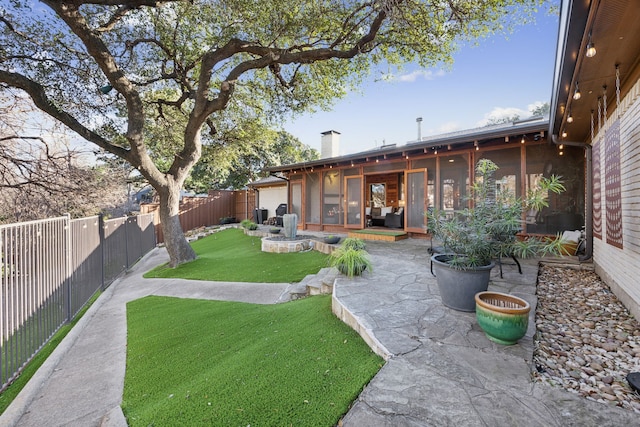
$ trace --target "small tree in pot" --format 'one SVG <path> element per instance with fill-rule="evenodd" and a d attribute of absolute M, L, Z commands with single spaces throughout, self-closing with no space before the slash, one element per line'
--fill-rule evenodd
<path fill-rule="evenodd" d="M 529 189 L 525 198 L 517 198 L 505 189 L 498 189 L 494 176 L 498 166 L 489 159 L 481 159 L 476 166 L 476 178 L 472 187 L 472 206 L 452 215 L 437 210 L 427 214 L 430 233 L 441 242 L 447 253 L 434 255 L 432 261 L 443 301 L 449 307 L 464 311 L 473 311 L 475 307 L 475 293 L 487 290 L 491 270 L 494 265 L 492 260 L 508 256 L 514 256 L 522 258 L 549 254 L 560 255 L 562 247 L 559 236 L 554 239 L 534 238 L 519 239 L 517 235 L 521 229 L 523 214 L 528 209 L 540 210 L 548 205 L 548 192 L 560 193 L 565 189 L 559 177 L 541 178 L 535 188 Z M 468 281 L 462 276 L 473 275 Z M 465 285 L 469 289 L 460 289 Z"/>

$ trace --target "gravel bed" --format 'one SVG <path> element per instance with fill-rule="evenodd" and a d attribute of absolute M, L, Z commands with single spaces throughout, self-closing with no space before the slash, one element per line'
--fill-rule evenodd
<path fill-rule="evenodd" d="M 640 413 L 640 394 L 632 390 L 626 379 L 629 372 L 640 372 L 640 325 L 594 272 L 547 265 L 540 268 L 537 289 L 538 304 L 536 314 L 537 331 L 534 346 L 535 380 L 563 388 L 589 399 L 618 406 Z"/>

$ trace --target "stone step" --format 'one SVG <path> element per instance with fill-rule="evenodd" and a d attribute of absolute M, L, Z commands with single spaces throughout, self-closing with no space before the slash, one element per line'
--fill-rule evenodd
<path fill-rule="evenodd" d="M 296 300 L 308 296 L 307 284 L 302 284 L 302 282 L 298 282 L 300 283 L 293 284 L 289 290 L 288 291 L 291 300 Z"/>
<path fill-rule="evenodd" d="M 299 282 L 291 286 L 288 292 L 293 300 L 308 296 L 333 293 L 333 283 L 338 275 L 338 271 L 334 268 L 328 267 L 326 268 L 322 268 L 317 274 L 307 275 Z"/>

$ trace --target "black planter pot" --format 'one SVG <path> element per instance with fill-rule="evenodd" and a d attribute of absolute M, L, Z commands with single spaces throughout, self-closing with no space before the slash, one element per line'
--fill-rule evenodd
<path fill-rule="evenodd" d="M 328 244 L 335 244 L 339 242 L 340 241 L 340 237 L 338 236 L 328 236 L 324 238 L 324 242 Z"/>
<path fill-rule="evenodd" d="M 433 264 L 433 271 L 436 277 L 442 301 L 445 306 L 460 311 L 471 312 L 475 311 L 476 304 L 475 299 L 475 293 L 486 291 L 488 288 L 491 270 L 495 265 L 493 262 L 487 266 L 464 268 L 455 268 L 447 262 L 451 260 L 452 256 L 448 254 L 437 254 L 430 257 Z"/>

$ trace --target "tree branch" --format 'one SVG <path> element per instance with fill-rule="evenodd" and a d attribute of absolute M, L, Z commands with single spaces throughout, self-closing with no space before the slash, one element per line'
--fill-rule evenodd
<path fill-rule="evenodd" d="M 20 74 L 0 70 L 0 81 L 25 91 L 31 98 L 36 106 L 46 113 L 64 124 L 85 139 L 94 143 L 105 150 L 126 159 L 130 159 L 129 151 L 122 147 L 114 145 L 98 134 L 90 130 L 84 126 L 76 119 L 68 113 L 59 109 L 47 96 L 43 87 L 39 84 Z"/>

